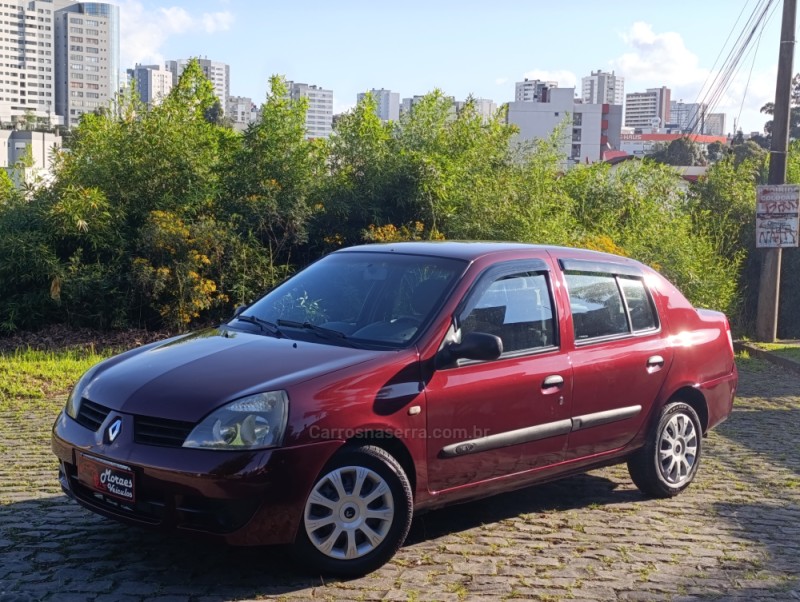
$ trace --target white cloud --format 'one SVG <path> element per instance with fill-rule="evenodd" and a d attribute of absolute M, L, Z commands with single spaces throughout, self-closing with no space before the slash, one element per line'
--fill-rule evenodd
<path fill-rule="evenodd" d="M 523 74 L 523 77 L 530 80 L 538 79 L 544 81 L 557 81 L 559 87 L 567 88 L 576 86 L 577 78 L 575 74 L 569 71 L 565 70 L 547 71 L 549 70 L 532 70 Z"/>
<path fill-rule="evenodd" d="M 724 91 L 713 98 L 708 93 L 717 73 L 701 65 L 698 56 L 687 48 L 681 35 L 675 32 L 656 33 L 650 24 L 636 21 L 621 37 L 631 50 L 610 63 L 616 72 L 625 78 L 625 92 L 643 91 L 647 88 L 665 86 L 671 89 L 671 99 L 688 103 L 703 102 L 712 104 L 711 111 L 725 113 L 727 117 L 726 130 L 733 132 L 734 120 L 739 119 L 737 126 L 741 126 L 745 132 L 762 129 L 769 117 L 759 113 L 760 108 L 774 97 L 776 71 L 775 66 L 765 71 L 754 71 L 750 77 L 750 63 L 752 55 L 745 56 L 737 74 L 728 84 Z"/>
<path fill-rule="evenodd" d="M 205 33 L 210 34 L 231 29 L 235 15 L 229 11 L 202 14 L 198 16 L 194 16 L 184 9 L 176 6 L 162 7 L 156 10 L 147 10 L 139 0 L 121 0 L 119 4 L 120 8 L 121 46 L 121 69 L 133 67 L 136 63 L 149 64 L 162 64 L 165 59 L 162 49 L 170 36 L 194 33 Z M 173 58 L 189 58 L 187 57 L 169 57 Z"/>
<path fill-rule="evenodd" d="M 207 13 L 202 16 L 203 27 L 206 33 L 214 33 L 218 31 L 225 31 L 230 29 L 234 19 L 233 14 L 228 11 L 223 12 Z"/>
<path fill-rule="evenodd" d="M 171 7 L 165 8 L 163 7 L 158 9 L 158 13 L 160 13 L 161 18 L 158 19 L 164 29 L 174 33 L 183 33 L 191 29 L 193 22 L 192 16 L 184 9 L 180 7 Z"/>
<path fill-rule="evenodd" d="M 680 34 L 673 32 L 655 33 L 651 25 L 643 22 L 636 22 L 622 37 L 631 50 L 611 63 L 626 79 L 648 81 L 658 81 L 663 85 L 675 87 L 698 83 L 702 84 L 708 74 L 708 70 L 700 67 L 698 57 L 687 49 Z"/>
<path fill-rule="evenodd" d="M 506 77 L 499 77 L 495 79 L 495 84 L 499 86 L 504 85 L 510 80 Z"/>

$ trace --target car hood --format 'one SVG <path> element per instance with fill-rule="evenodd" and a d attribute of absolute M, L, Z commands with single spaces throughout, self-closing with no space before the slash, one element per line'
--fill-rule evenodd
<path fill-rule="evenodd" d="M 329 344 L 307 342 L 215 328 L 206 330 L 128 352 L 110 359 L 99 366 L 81 393 L 82 397 L 117 411 L 184 421 L 198 421 L 215 408 L 240 397 L 262 391 L 281 389 L 319 376 L 364 362 L 389 352 L 357 349 Z"/>

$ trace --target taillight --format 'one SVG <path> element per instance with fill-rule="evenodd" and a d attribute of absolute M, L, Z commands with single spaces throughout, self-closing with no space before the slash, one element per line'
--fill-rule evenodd
<path fill-rule="evenodd" d="M 734 349 L 731 329 L 730 326 L 728 319 L 726 317 L 725 322 L 726 331 L 729 343 L 729 346 L 732 354 L 734 354 Z"/>

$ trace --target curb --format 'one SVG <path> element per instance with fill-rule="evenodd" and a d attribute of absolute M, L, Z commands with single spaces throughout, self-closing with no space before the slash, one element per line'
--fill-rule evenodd
<path fill-rule="evenodd" d="M 749 343 L 738 341 L 734 341 L 734 347 L 736 351 L 747 351 L 750 355 L 769 362 L 783 368 L 794 372 L 800 374 L 800 363 L 759 348 Z"/>

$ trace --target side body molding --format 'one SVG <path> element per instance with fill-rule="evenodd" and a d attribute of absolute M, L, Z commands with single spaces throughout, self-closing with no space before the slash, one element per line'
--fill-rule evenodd
<path fill-rule="evenodd" d="M 634 417 L 641 412 L 641 405 L 637 405 L 584 415 L 572 418 L 495 434 L 484 437 L 467 440 L 447 445 L 440 451 L 439 456 L 443 458 L 451 458 L 490 450 L 566 434 L 572 432 Z"/>

